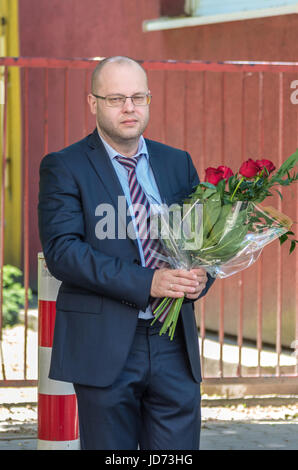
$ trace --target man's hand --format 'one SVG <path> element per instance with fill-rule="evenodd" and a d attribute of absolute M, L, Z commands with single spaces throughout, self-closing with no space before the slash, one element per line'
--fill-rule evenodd
<path fill-rule="evenodd" d="M 206 272 L 200 268 L 193 269 L 189 271 L 181 269 L 174 270 L 166 268 L 162 268 L 156 270 L 153 276 L 150 294 L 153 297 L 168 297 L 177 298 L 185 296 L 189 299 L 196 299 L 206 286 L 207 278 Z"/>

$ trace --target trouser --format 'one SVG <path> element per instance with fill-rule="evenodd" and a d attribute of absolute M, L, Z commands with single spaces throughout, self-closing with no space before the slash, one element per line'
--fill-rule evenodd
<path fill-rule="evenodd" d="M 139 320 L 134 340 L 124 368 L 114 383 L 110 386 L 103 388 L 74 384 L 78 403 L 81 449 L 124 450 L 140 449 L 145 450 L 173 450 L 178 449 L 195 450 L 199 449 L 201 417 L 200 412 L 200 384 L 194 381 L 190 369 L 188 358 L 186 353 L 182 328 L 179 320 L 174 338 L 171 342 L 168 334 L 159 335 L 160 324 L 157 320 L 154 326 L 150 326 L 151 320 Z"/>

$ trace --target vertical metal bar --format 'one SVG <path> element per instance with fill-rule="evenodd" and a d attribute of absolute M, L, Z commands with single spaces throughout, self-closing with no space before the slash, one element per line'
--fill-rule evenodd
<path fill-rule="evenodd" d="M 220 348 L 219 369 L 219 375 L 222 379 L 223 375 L 223 354 L 224 334 L 224 294 L 223 283 L 221 280 L 220 287 L 220 305 L 219 326 L 219 342 Z"/>
<path fill-rule="evenodd" d="M 4 72 L 4 98 L 3 121 L 3 128 L 2 151 L 2 170 L 1 193 L 1 224 L 0 231 L 1 229 L 0 248 L 0 315 L 0 343 L 1 365 L 2 374 L 5 381 L 6 379 L 6 375 L 2 344 L 3 337 L 3 333 L 2 329 L 3 325 L 3 278 L 4 256 L 4 247 L 5 225 L 5 184 L 6 178 L 7 146 L 7 93 L 8 73 L 8 69 L 5 65 Z"/>
<path fill-rule="evenodd" d="M 221 164 L 225 165 L 225 88 L 226 84 L 225 80 L 226 76 L 224 71 L 221 76 Z"/>
<path fill-rule="evenodd" d="M 282 300 L 282 269 L 281 248 L 280 243 L 277 248 L 278 252 L 277 253 L 277 312 L 276 339 L 276 351 L 277 357 L 276 372 L 276 376 L 280 376 L 280 365 L 281 343 L 281 332 Z M 284 100 L 283 93 L 283 72 L 279 72 L 279 108 L 278 139 L 278 161 L 279 167 L 282 163 L 283 141 L 283 129 L 284 123 L 283 104 Z M 278 204 L 278 210 L 282 211 L 282 203 L 279 197 Z"/>
<path fill-rule="evenodd" d="M 298 375 L 298 251 L 296 248 L 296 259 L 295 280 L 296 290 L 295 288 L 296 296 L 296 303 L 295 301 L 296 309 L 296 317 L 295 321 L 296 325 L 295 330 L 294 353 L 296 360 L 295 373 L 297 377 Z M 295 220 L 298 221 L 298 186 L 296 183 L 296 216 Z M 297 114 L 296 112 L 297 120 L 297 125 L 296 123 L 297 129 L 297 149 L 298 147 L 298 106 L 296 106 Z"/>
<path fill-rule="evenodd" d="M 48 68 L 45 67 L 44 70 L 44 155 L 48 154 Z"/>
<path fill-rule="evenodd" d="M 86 136 L 88 132 L 88 123 L 89 109 L 88 105 L 87 98 L 89 91 L 89 81 L 88 68 L 87 70 L 86 68 L 84 76 L 85 75 L 84 80 L 85 78 L 84 91 L 84 123 L 83 136 Z"/>
<path fill-rule="evenodd" d="M 258 359 L 257 372 L 258 376 L 262 376 L 261 369 L 261 365 L 262 345 L 262 293 L 263 289 L 262 288 L 263 284 L 262 280 L 263 272 L 263 263 L 261 255 L 258 262 L 257 271 L 257 349 Z"/>
<path fill-rule="evenodd" d="M 204 297 L 200 300 L 201 312 L 200 332 L 201 338 L 201 349 L 202 377 L 205 378 L 205 339 L 206 335 L 205 326 L 206 299 L 205 297 Z M 202 77 L 202 114 L 203 118 L 202 125 L 202 168 L 205 168 L 206 158 L 206 122 L 205 118 L 206 114 L 206 110 L 205 105 L 206 105 L 205 92 L 205 72 L 202 72 L 203 76 Z"/>
<path fill-rule="evenodd" d="M 257 347 L 258 359 L 257 372 L 258 376 L 261 376 L 261 362 L 262 340 L 262 310 L 263 306 L 262 304 L 263 282 L 263 259 L 262 253 L 258 261 L 257 272 Z M 259 72 L 259 115 L 258 119 L 259 131 L 258 154 L 259 159 L 263 158 L 264 148 L 264 76 L 263 72 Z"/>
<path fill-rule="evenodd" d="M 163 73 L 163 106 L 164 114 L 163 118 L 162 135 L 162 139 L 164 143 L 167 141 L 167 93 L 168 79 L 168 75 L 166 69 Z"/>
<path fill-rule="evenodd" d="M 65 67 L 64 72 L 64 145 L 68 147 L 69 139 L 69 69 Z"/>
<path fill-rule="evenodd" d="M 220 377 L 223 377 L 224 373 L 223 368 L 223 357 L 224 335 L 224 284 L 222 280 L 220 282 L 220 305 L 219 328 L 219 332 L 220 354 L 219 364 L 220 368 Z M 225 109 L 224 105 L 225 93 L 225 75 L 224 71 L 221 75 L 221 164 L 224 164 L 225 160 L 225 153 L 224 146 L 225 142 L 224 135 L 224 115 Z"/>
<path fill-rule="evenodd" d="M 203 116 L 202 123 L 202 129 L 203 127 L 202 136 L 202 169 L 204 170 L 206 167 L 206 110 L 206 73 L 204 70 L 202 73 L 203 78 L 202 81 L 202 118 Z"/>
<path fill-rule="evenodd" d="M 243 335 L 243 316 L 244 282 L 244 275 L 242 270 L 239 276 L 239 305 L 238 328 L 237 340 L 238 348 L 238 355 L 237 376 L 241 377 L 242 371 L 242 357 Z M 245 131 L 245 75 L 242 71 L 241 77 L 242 81 L 241 96 L 241 161 L 244 161 L 246 152 L 245 147 L 246 142 L 245 139 L 246 134 Z"/>
<path fill-rule="evenodd" d="M 238 329 L 238 335 L 237 339 L 238 349 L 238 356 L 237 375 L 239 377 L 241 377 L 242 373 L 242 357 L 243 335 L 243 296 L 244 298 L 243 291 L 243 274 L 241 271 L 240 276 L 240 289 L 239 308 Z"/>
<path fill-rule="evenodd" d="M 205 339 L 206 335 L 205 326 L 205 297 L 203 297 L 200 301 L 200 310 L 201 316 L 200 327 L 201 347 L 201 368 L 202 378 L 206 377 L 205 376 Z"/>
<path fill-rule="evenodd" d="M 163 104 L 164 114 L 163 118 L 162 135 L 162 140 L 165 144 L 167 141 L 167 93 L 168 77 L 166 69 L 163 74 Z"/>
<path fill-rule="evenodd" d="M 296 358 L 295 374 L 298 376 L 298 250 L 296 250 L 296 324 L 295 333 L 294 350 L 294 354 Z M 298 220 L 298 185 L 296 185 L 296 220 Z"/>
<path fill-rule="evenodd" d="M 259 156 L 263 157 L 264 151 L 264 74 L 263 72 L 259 72 L 259 111 L 258 115 L 259 125 L 259 144 L 258 148 Z"/>
<path fill-rule="evenodd" d="M 183 148 L 186 149 L 187 147 L 187 101 L 187 83 L 188 73 L 186 70 L 183 75 L 184 83 L 183 92 L 184 92 L 183 111 Z"/>
<path fill-rule="evenodd" d="M 28 323 L 28 300 L 29 278 L 29 137 L 28 94 L 29 90 L 28 83 L 28 68 L 24 68 L 24 90 L 25 94 L 24 99 L 24 148 L 24 199 L 23 203 L 24 221 L 24 287 L 25 291 L 24 308 L 24 379 L 27 379 L 27 345 Z"/>

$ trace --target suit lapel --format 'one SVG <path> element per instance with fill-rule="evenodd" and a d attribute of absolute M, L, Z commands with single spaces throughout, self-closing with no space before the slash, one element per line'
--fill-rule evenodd
<path fill-rule="evenodd" d="M 146 143 L 148 151 L 150 158 L 150 165 L 152 169 L 155 179 L 160 195 L 162 203 L 168 203 L 170 199 L 171 194 L 169 180 L 168 178 L 165 178 L 165 173 L 164 160 L 162 159 L 162 155 L 158 151 L 155 146 L 152 146 L 150 140 L 146 139 Z"/>
<path fill-rule="evenodd" d="M 89 160 L 93 168 L 97 174 L 110 197 L 116 212 L 118 215 L 118 221 L 121 225 L 127 227 L 128 223 L 132 223 L 132 219 L 129 213 L 127 202 L 122 187 L 109 156 L 106 151 L 102 142 L 98 135 L 97 129 L 89 136 L 88 142 L 89 148 L 87 154 Z M 123 210 L 123 205 L 118 206 L 119 196 L 123 197 L 125 201 L 125 214 Z M 137 240 L 130 239 L 134 244 L 138 248 Z M 119 214 L 118 208 L 121 209 Z"/>
<path fill-rule="evenodd" d="M 105 149 L 103 144 L 98 136 L 97 129 L 89 136 L 88 144 L 90 148 L 87 152 L 88 158 L 95 171 L 99 177 L 107 192 L 110 196 L 116 209 L 118 209 L 118 196 L 124 196 L 123 190 L 113 166 L 113 165 Z"/>

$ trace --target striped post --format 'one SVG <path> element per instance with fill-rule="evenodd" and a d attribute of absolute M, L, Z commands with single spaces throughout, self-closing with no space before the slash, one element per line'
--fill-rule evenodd
<path fill-rule="evenodd" d="M 78 417 L 76 397 L 72 384 L 60 381 L 53 380 L 48 378 L 51 357 L 56 308 L 56 299 L 61 282 L 54 278 L 50 273 L 47 268 L 43 254 L 39 252 L 38 257 L 38 311 L 39 315 L 38 340 L 38 435 L 37 450 L 79 450 L 80 446 L 78 432 Z"/>

